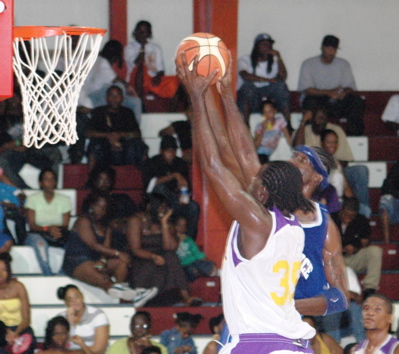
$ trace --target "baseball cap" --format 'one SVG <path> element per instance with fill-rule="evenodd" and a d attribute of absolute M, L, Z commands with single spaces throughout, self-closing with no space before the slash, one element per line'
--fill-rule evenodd
<path fill-rule="evenodd" d="M 266 40 L 267 41 L 271 41 L 269 42 L 273 43 L 275 42 L 269 34 L 265 33 L 262 33 L 257 35 L 254 42 L 255 42 L 255 44 L 260 41 Z"/>
<path fill-rule="evenodd" d="M 339 44 L 339 38 L 333 35 L 327 35 L 323 38 L 322 45 L 324 47 L 329 47 L 338 48 Z"/>
<path fill-rule="evenodd" d="M 177 141 L 176 140 L 173 136 L 169 135 L 164 135 L 166 136 L 163 136 L 161 141 L 160 148 L 161 150 L 165 150 L 170 148 L 177 149 L 178 147 Z"/>

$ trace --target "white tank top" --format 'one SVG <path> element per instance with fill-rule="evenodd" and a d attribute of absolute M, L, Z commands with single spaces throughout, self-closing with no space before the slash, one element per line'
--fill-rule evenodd
<path fill-rule="evenodd" d="M 239 228 L 239 224 L 234 220 L 229 233 L 222 268 L 222 282 L 223 310 L 232 336 L 245 333 L 275 333 L 288 338 L 297 339 L 311 339 L 315 334 L 315 330 L 301 319 L 300 314 L 295 310 L 293 297 L 300 272 L 300 268 L 304 243 L 304 232 L 295 218 L 287 219 L 279 210 L 275 209 L 271 212 L 273 219 L 273 227 L 265 248 L 250 260 L 246 259 L 240 255 L 237 242 Z"/>

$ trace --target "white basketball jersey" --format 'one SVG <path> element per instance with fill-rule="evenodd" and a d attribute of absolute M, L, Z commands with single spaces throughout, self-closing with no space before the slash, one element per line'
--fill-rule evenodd
<path fill-rule="evenodd" d="M 222 282 L 223 310 L 232 336 L 245 333 L 274 333 L 291 339 L 311 339 L 315 334 L 315 330 L 302 320 L 300 314 L 295 310 L 293 297 L 299 276 L 304 242 L 304 232 L 295 218 L 287 219 L 279 210 L 275 209 L 271 212 L 273 219 L 273 227 L 265 248 L 250 260 L 241 256 L 238 247 L 239 224 L 234 221 L 230 230 L 225 252 L 222 269 Z"/>

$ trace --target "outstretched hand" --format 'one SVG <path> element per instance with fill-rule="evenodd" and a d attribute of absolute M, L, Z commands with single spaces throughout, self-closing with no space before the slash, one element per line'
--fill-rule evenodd
<path fill-rule="evenodd" d="M 193 64 L 192 70 L 189 69 L 186 58 L 185 51 L 180 54 L 181 64 L 176 60 L 177 75 L 184 85 L 190 96 L 197 97 L 201 96 L 208 88 L 212 81 L 219 71 L 219 69 L 214 70 L 209 76 L 205 77 L 198 75 L 197 70 L 199 55 L 197 54 L 194 59 Z"/>
<path fill-rule="evenodd" d="M 226 70 L 226 73 L 220 78 L 216 84 L 217 85 L 217 89 L 220 95 L 229 96 L 227 95 L 233 94 L 232 83 L 232 56 L 230 50 L 229 52 L 229 61 L 228 66 Z"/>

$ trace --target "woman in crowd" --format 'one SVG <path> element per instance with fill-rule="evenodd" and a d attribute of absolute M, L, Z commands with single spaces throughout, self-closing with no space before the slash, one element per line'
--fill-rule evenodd
<path fill-rule="evenodd" d="M 368 179 L 369 172 L 367 166 L 361 165 L 353 166 L 344 168 L 341 162 L 337 159 L 335 160 L 337 168 L 330 171 L 329 178 L 330 184 L 334 186 L 337 192 L 338 197 L 341 203 L 344 197 L 350 198 L 355 197 L 359 200 L 360 206 L 360 214 L 370 218 L 371 211 L 369 202 Z M 320 133 L 321 145 L 324 150 L 334 156 L 338 149 L 339 145 L 339 139 L 337 133 L 329 129 L 325 129 Z M 348 169 L 355 169 L 357 173 L 353 175 L 357 177 L 348 180 L 344 171 Z M 336 210 L 328 210 L 331 212 L 338 211 Z"/>
<path fill-rule="evenodd" d="M 33 331 L 30 326 L 30 306 L 27 292 L 23 284 L 12 278 L 11 267 L 11 256 L 7 253 L 0 253 L 0 320 L 6 325 L 6 336 L 5 338 L 8 345 L 26 344 L 30 342 L 29 348 L 22 353 L 33 353 L 36 346 L 36 340 Z"/>
<path fill-rule="evenodd" d="M 28 196 L 26 200 L 27 219 L 30 230 L 26 239 L 25 244 L 33 247 L 41 268 L 44 275 L 52 275 L 53 273 L 49 265 L 48 246 L 59 247 L 64 247 L 69 234 L 68 230 L 71 208 L 71 202 L 69 198 L 61 194 L 55 192 L 57 181 L 57 177 L 54 171 L 50 169 L 43 169 L 39 175 L 39 184 L 42 191 Z"/>
<path fill-rule="evenodd" d="M 130 327 L 131 335 L 130 337 L 121 339 L 117 341 L 108 349 L 107 354 L 127 354 L 131 353 L 138 354 L 142 354 L 144 349 L 151 347 L 158 347 L 162 354 L 167 354 L 167 349 L 161 344 L 151 339 L 151 316 L 149 312 L 145 311 L 137 311 L 131 320 Z"/>
<path fill-rule="evenodd" d="M 107 291 L 110 296 L 130 301 L 136 296 L 136 292 L 122 284 L 126 279 L 128 270 L 129 258 L 127 254 L 111 248 L 111 231 L 108 220 L 108 196 L 94 193 L 88 196 L 88 201 L 89 209 L 85 215 L 79 217 L 71 231 L 68 241 L 65 247 L 65 254 L 63 266 L 63 270 L 67 275 L 87 283 L 91 285 L 99 287 Z M 115 284 L 111 277 L 115 277 Z"/>
<path fill-rule="evenodd" d="M 112 235 L 112 247 L 120 251 L 123 251 L 127 249 L 126 235 L 126 230 L 127 218 L 131 216 L 138 211 L 138 209 L 134 201 L 125 193 L 112 193 L 116 182 L 116 170 L 108 166 L 96 166 L 90 173 L 86 186 L 92 193 L 103 193 L 109 196 L 110 205 L 109 209 L 111 222 L 111 226 L 113 230 Z M 88 201 L 89 200 L 85 199 L 82 206 L 83 213 L 85 213 L 89 210 Z"/>
<path fill-rule="evenodd" d="M 70 327 L 70 335 L 69 350 L 81 350 L 85 353 L 100 354 L 105 353 L 108 344 L 109 334 L 109 322 L 104 312 L 100 309 L 89 306 L 84 303 L 83 293 L 74 285 L 70 284 L 64 287 L 60 287 L 57 291 L 57 295 L 59 299 L 64 301 L 67 307 L 67 309 L 58 315 L 67 319 Z"/>
<path fill-rule="evenodd" d="M 64 317 L 60 316 L 57 316 L 48 321 L 45 333 L 45 337 L 43 345 L 43 350 L 38 352 L 41 354 L 59 354 L 63 353 L 78 354 L 90 354 L 92 353 L 88 347 L 84 345 L 81 350 L 69 350 L 69 336 L 70 326 L 68 321 Z"/>
<path fill-rule="evenodd" d="M 161 195 L 153 193 L 149 198 L 149 201 L 145 211 L 137 214 L 128 220 L 127 236 L 130 250 L 132 254 L 132 272 L 130 272 L 130 284 L 134 287 L 141 287 L 146 288 L 157 287 L 159 300 L 171 297 L 173 290 L 177 290 L 185 303 L 189 306 L 200 306 L 202 302 L 198 299 L 190 297 L 184 272 L 176 255 L 176 251 L 178 244 L 176 239 L 174 230 L 169 221 L 173 211 L 168 204 L 167 199 Z M 176 302 L 175 298 L 170 302 Z"/>

